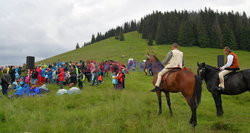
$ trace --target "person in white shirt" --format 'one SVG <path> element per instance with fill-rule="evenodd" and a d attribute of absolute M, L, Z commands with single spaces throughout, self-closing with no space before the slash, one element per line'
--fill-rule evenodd
<path fill-rule="evenodd" d="M 223 90 L 225 89 L 224 80 L 224 76 L 232 72 L 240 69 L 239 64 L 238 56 L 233 52 L 231 51 L 229 47 L 226 46 L 224 49 L 224 52 L 227 56 L 227 62 L 224 66 L 220 67 L 221 72 L 219 72 L 219 76 L 220 82 L 218 89 L 219 90 Z"/>

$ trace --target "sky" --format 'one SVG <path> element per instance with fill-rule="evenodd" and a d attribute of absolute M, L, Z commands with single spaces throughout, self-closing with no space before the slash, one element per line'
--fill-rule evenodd
<path fill-rule="evenodd" d="M 223 11 L 237 11 L 241 13 L 245 11 L 249 17 L 250 11 L 250 1 L 246 0 L 0 0 L 0 65 L 20 65 L 26 62 L 26 56 L 35 56 L 37 61 L 71 50 L 75 49 L 76 43 L 83 45 L 84 42 L 90 41 L 92 34 L 96 34 L 98 32 L 105 32 L 111 28 L 122 25 L 124 22 L 132 20 L 138 20 L 142 17 L 157 10 L 160 11 L 171 11 L 175 9 L 180 10 L 185 9 L 189 11 L 195 11 L 209 7 L 214 10 Z"/>

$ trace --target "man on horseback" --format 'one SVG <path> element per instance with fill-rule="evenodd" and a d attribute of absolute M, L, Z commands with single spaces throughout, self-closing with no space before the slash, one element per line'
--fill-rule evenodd
<path fill-rule="evenodd" d="M 224 76 L 234 71 L 236 71 L 240 69 L 238 56 L 233 52 L 231 51 L 229 47 L 225 46 L 227 47 L 224 47 L 224 52 L 227 56 L 227 62 L 224 66 L 220 67 L 221 72 L 219 72 L 219 76 L 220 82 L 218 89 L 219 90 L 223 90 L 225 88 L 224 83 Z"/>
<path fill-rule="evenodd" d="M 157 80 L 155 84 L 155 88 L 150 91 L 152 92 L 156 92 L 161 91 L 160 86 L 161 80 L 163 75 L 168 72 L 172 69 L 177 68 L 182 68 L 184 64 L 183 56 L 183 52 L 182 52 L 179 50 L 178 49 L 179 45 L 176 43 L 175 42 L 172 46 L 172 50 L 169 52 L 168 53 L 164 60 L 163 59 L 162 65 L 165 66 L 158 74 Z"/>

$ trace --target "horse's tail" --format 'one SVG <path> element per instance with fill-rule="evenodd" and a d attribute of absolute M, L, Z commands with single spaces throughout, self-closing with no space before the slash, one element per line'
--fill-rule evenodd
<path fill-rule="evenodd" d="M 202 90 L 202 81 L 200 77 L 199 76 L 195 76 L 195 85 L 194 92 L 192 98 L 192 99 L 194 103 L 195 107 L 199 107 L 198 106 L 201 100 Z"/>

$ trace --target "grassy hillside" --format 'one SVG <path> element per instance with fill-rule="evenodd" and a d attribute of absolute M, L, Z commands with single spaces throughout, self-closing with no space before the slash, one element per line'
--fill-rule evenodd
<path fill-rule="evenodd" d="M 151 83 L 152 77 L 146 76 L 140 72 L 130 72 L 126 78 L 126 89 L 122 91 L 113 90 L 110 78 L 106 78 L 104 83 L 96 87 L 89 86 L 89 83 L 85 84 L 84 90 L 79 95 L 72 95 L 56 96 L 55 93 L 59 87 L 55 85 L 48 85 L 52 92 L 41 97 L 34 97 L 14 99 L 10 100 L 3 97 L 0 98 L 0 132 L 6 133 L 9 132 L 99 132 L 135 132 L 156 133 L 160 132 L 177 133 L 193 133 L 194 131 L 198 133 L 218 133 L 237 132 L 248 133 L 250 130 L 250 96 L 249 92 L 236 96 L 223 96 L 224 117 L 216 117 L 216 112 L 214 102 L 211 95 L 206 89 L 204 83 L 203 88 L 202 101 L 197 112 L 198 124 L 195 130 L 190 126 L 188 122 L 191 112 L 186 102 L 181 94 L 170 94 L 171 98 L 174 115 L 170 116 L 167 106 L 166 101 L 163 100 L 163 115 L 157 116 L 158 106 L 156 94 L 148 91 L 153 87 Z M 119 61 L 126 62 L 127 58 L 133 57 L 138 61 L 145 59 L 145 55 L 147 51 L 153 51 L 161 60 L 171 46 L 167 45 L 155 46 L 148 47 L 145 40 L 140 39 L 140 34 L 133 32 L 125 35 L 126 41 L 122 42 L 118 41 L 112 38 L 102 41 L 90 46 L 53 57 L 41 62 L 48 63 L 59 61 L 76 61 L 89 59 L 98 61 L 102 60 L 111 59 Z M 197 61 L 201 62 L 205 62 L 212 65 L 216 65 L 216 55 L 222 54 L 222 50 L 218 49 L 212 49 L 193 47 L 182 47 L 181 49 L 185 55 L 185 65 L 195 71 Z M 250 65 L 250 53 L 243 51 L 235 51 L 239 56 L 242 68 L 248 68 Z M 127 57 L 122 59 L 122 55 Z"/>
<path fill-rule="evenodd" d="M 125 62 L 129 57 L 134 57 L 137 59 L 141 59 L 139 60 L 145 59 L 145 54 L 150 48 L 146 47 L 146 41 L 141 39 L 140 40 L 140 36 L 141 35 L 136 32 L 132 32 L 132 33 L 125 34 L 125 37 L 126 41 L 121 41 L 113 39 L 115 38 L 110 38 L 92 45 L 82 48 L 58 55 L 37 63 L 49 63 L 61 61 L 74 61 L 87 60 L 85 59 L 91 60 L 95 60 L 99 61 L 112 59 L 114 60 L 121 61 Z M 123 59 L 122 56 L 127 56 Z"/>

